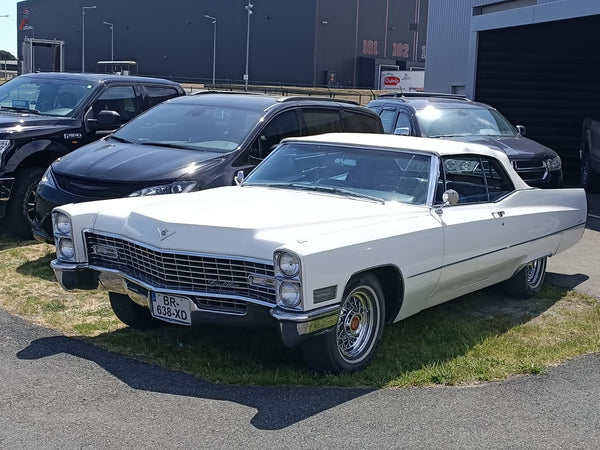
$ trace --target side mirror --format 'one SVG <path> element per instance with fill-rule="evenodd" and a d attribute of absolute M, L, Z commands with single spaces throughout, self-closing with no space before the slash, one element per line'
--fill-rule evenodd
<path fill-rule="evenodd" d="M 244 180 L 245 176 L 243 171 L 241 170 L 239 170 L 236 174 L 234 178 L 235 184 L 239 186 Z"/>
<path fill-rule="evenodd" d="M 395 135 L 399 135 L 406 136 L 410 135 L 410 131 L 408 127 L 399 127 L 395 129 L 393 134 Z"/>
<path fill-rule="evenodd" d="M 449 189 L 444 192 L 442 196 L 442 199 L 444 203 L 444 205 L 448 205 L 453 206 L 459 203 L 459 196 L 458 192 L 452 189 Z"/>
<path fill-rule="evenodd" d="M 121 117 L 119 113 L 115 111 L 109 110 L 102 110 L 97 114 L 96 127 L 94 127 L 98 130 L 115 130 L 121 126 Z"/>
<path fill-rule="evenodd" d="M 523 125 L 516 125 L 516 128 L 520 135 L 525 136 L 526 132 L 526 127 Z"/>

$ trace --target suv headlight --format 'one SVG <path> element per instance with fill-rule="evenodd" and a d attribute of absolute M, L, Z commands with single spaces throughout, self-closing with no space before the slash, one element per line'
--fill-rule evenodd
<path fill-rule="evenodd" d="M 140 189 L 135 191 L 127 196 L 131 197 L 154 195 L 184 193 L 192 191 L 196 187 L 197 181 L 183 180 L 181 181 L 177 181 L 167 184 L 154 186 Z"/>
<path fill-rule="evenodd" d="M 276 284 L 277 304 L 290 309 L 300 309 L 302 302 L 301 262 L 300 256 L 287 250 L 278 250 L 273 254 Z"/>
<path fill-rule="evenodd" d="M 552 171 L 561 169 L 562 165 L 561 160 L 559 156 L 556 156 L 556 157 L 544 160 L 544 163 L 547 169 Z"/>
<path fill-rule="evenodd" d="M 0 140 L 0 168 L 2 165 L 2 159 L 1 159 L 3 152 L 11 146 L 11 140 Z"/>

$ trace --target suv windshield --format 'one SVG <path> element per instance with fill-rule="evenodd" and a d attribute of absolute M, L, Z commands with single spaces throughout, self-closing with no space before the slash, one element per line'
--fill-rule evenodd
<path fill-rule="evenodd" d="M 55 116 L 70 116 L 78 104 L 93 90 L 97 83 L 86 80 L 70 79 L 47 79 L 22 76 L 14 79 L 0 86 L 0 109 L 6 111 L 16 111 Z"/>
<path fill-rule="evenodd" d="M 137 144 L 154 145 L 226 153 L 236 149 L 245 139 L 251 131 L 259 122 L 262 116 L 260 111 L 209 105 L 202 105 L 185 103 L 164 103 L 155 107 L 131 121 L 114 133 L 114 137 Z"/>
<path fill-rule="evenodd" d="M 471 136 L 478 135 L 503 136 L 515 136 L 517 133 L 513 126 L 497 110 L 480 107 L 475 107 L 437 108 L 433 106 L 428 106 L 423 109 L 417 111 L 416 116 L 423 135 L 429 137 Z"/>

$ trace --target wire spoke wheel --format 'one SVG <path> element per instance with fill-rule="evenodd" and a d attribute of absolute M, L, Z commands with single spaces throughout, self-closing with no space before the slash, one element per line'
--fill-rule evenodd
<path fill-rule="evenodd" d="M 372 339 L 376 327 L 374 313 L 374 306 L 376 295 L 374 291 L 369 286 L 363 285 L 357 288 L 348 295 L 342 307 L 336 329 L 337 345 L 341 355 L 347 362 L 353 362 L 362 358 L 365 350 Z"/>
<path fill-rule="evenodd" d="M 330 373 L 353 372 L 363 369 L 370 363 L 374 356 L 382 336 L 385 319 L 385 302 L 383 290 L 378 279 L 374 274 L 364 273 L 356 276 L 351 279 L 345 289 L 335 327 L 331 328 L 328 332 L 308 339 L 302 343 L 301 348 L 308 365 L 318 373 Z"/>
<path fill-rule="evenodd" d="M 543 258 L 532 261 L 528 264 L 525 269 L 526 274 L 526 278 L 528 286 L 532 289 L 536 289 L 540 285 L 543 280 L 545 272 L 546 262 L 547 261 Z"/>
<path fill-rule="evenodd" d="M 537 294 L 541 289 L 545 277 L 547 261 L 546 256 L 532 261 L 527 264 L 517 273 L 511 278 L 505 281 L 503 284 L 508 294 L 517 298 L 528 298 Z"/>

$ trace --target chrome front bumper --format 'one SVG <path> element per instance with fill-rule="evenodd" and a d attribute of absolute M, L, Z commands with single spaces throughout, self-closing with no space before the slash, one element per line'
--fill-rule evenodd
<path fill-rule="evenodd" d="M 116 292 L 128 295 L 134 302 L 148 308 L 148 298 L 144 293 L 135 291 L 126 278 L 116 272 L 93 270 L 85 264 L 67 264 L 55 259 L 51 262 L 51 266 L 61 287 L 66 290 L 72 290 L 76 289 L 85 290 L 96 289 L 100 287 L 112 292 Z M 291 347 L 297 345 L 308 337 L 331 332 L 335 329 L 340 311 L 340 305 L 333 305 L 306 312 L 302 311 L 290 311 L 277 306 L 270 308 L 270 315 L 277 323 L 281 338 L 285 345 Z M 194 312 L 215 315 L 212 311 L 196 311 Z M 152 286 L 145 286 L 141 283 L 144 289 L 152 290 Z M 138 285 L 138 281 L 133 281 Z"/>

